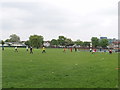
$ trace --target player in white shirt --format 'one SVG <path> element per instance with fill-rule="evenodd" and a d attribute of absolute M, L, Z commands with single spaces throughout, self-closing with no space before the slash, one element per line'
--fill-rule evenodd
<path fill-rule="evenodd" d="M 92 52 L 92 49 L 90 47 L 90 52 Z"/>
<path fill-rule="evenodd" d="M 26 51 L 28 51 L 28 46 L 26 46 Z"/>
<path fill-rule="evenodd" d="M 18 52 L 17 45 L 15 48 L 15 52 Z"/>

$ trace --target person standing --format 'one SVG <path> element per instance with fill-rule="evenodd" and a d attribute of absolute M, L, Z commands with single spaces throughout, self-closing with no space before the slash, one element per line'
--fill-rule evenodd
<path fill-rule="evenodd" d="M 78 48 L 74 47 L 75 48 L 75 52 L 78 50 L 76 49 Z"/>
<path fill-rule="evenodd" d="M 32 52 L 33 49 L 31 45 L 30 50 L 30 54 L 33 54 L 33 50 Z"/>
<path fill-rule="evenodd" d="M 42 53 L 46 53 L 45 48 L 44 46 L 42 49 Z"/>
<path fill-rule="evenodd" d="M 92 52 L 92 49 L 90 47 L 90 52 Z"/>
<path fill-rule="evenodd" d="M 26 46 L 26 51 L 28 51 L 28 46 Z"/>
<path fill-rule="evenodd" d="M 94 49 L 95 52 L 98 50 Z"/>
<path fill-rule="evenodd" d="M 65 46 L 63 52 L 66 52 L 66 49 Z"/>
<path fill-rule="evenodd" d="M 72 46 L 70 49 L 71 53 L 72 51 Z"/>
<path fill-rule="evenodd" d="M 112 50 L 109 50 L 109 54 L 112 54 Z"/>
<path fill-rule="evenodd" d="M 18 52 L 17 45 L 15 48 L 15 52 Z"/>

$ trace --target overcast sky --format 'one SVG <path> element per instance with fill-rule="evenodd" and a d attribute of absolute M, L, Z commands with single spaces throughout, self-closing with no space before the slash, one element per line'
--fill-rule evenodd
<path fill-rule="evenodd" d="M 81 40 L 86 41 L 90 41 L 91 37 L 95 36 L 96 37 L 105 36 L 109 38 L 118 38 L 118 1 L 120 0 L 4 0 L 0 1 L 0 27 L 0 37 L 4 40 L 8 38 L 12 34 L 16 34 L 20 36 L 21 40 L 28 40 L 29 36 L 35 34 L 44 36 L 44 40 L 50 40 L 54 38 L 57 39 L 59 35 L 63 35 L 74 40 L 80 39 Z"/>

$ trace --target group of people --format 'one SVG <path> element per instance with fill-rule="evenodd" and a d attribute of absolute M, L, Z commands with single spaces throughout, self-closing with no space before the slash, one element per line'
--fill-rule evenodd
<path fill-rule="evenodd" d="M 30 48 L 30 54 L 33 54 L 33 50 L 32 46 L 28 47 L 27 45 L 26 47 L 26 51 L 29 51 Z M 75 46 L 74 48 L 70 47 L 72 48 L 67 48 L 71 51 L 69 52 L 73 52 L 73 49 L 76 53 L 78 50 Z M 96 51 L 97 53 L 97 50 L 95 49 L 91 49 L 90 47 L 90 53 L 91 51 L 93 55 Z M 42 49 L 42 53 L 46 53 L 45 47 L 43 45 Z M 110 49 L 108 50 L 109 54 L 112 54 L 113 51 Z M 16 45 L 15 50 L 15 52 L 18 52 L 18 49 Z M 63 52 L 66 52 L 66 48 L 67 50 L 66 46 L 63 50 Z M 4 47 L 2 47 L 2 50 L 4 50 Z M 100 48 L 100 53 L 102 51 Z M 106 52 L 106 49 L 103 51 Z"/>
<path fill-rule="evenodd" d="M 76 47 L 72 48 L 73 47 L 67 49 L 71 50 L 69 51 L 72 52 L 74 50 L 76 53 L 78 50 Z M 93 54 L 96 52 L 98 51 L 95 49 L 91 49 L 90 47 L 90 52 Z M 66 48 L 67 50 L 66 46 L 64 49 L 63 47 L 63 52 L 66 52 Z M 112 54 L 112 50 L 108 50 L 109 53 Z M 102 51 L 100 48 L 100 53 Z M 106 50 L 103 51 L 106 52 Z"/>
<path fill-rule="evenodd" d="M 30 54 L 33 54 L 33 49 L 31 45 L 30 48 Z M 42 53 L 46 53 L 45 47 L 42 47 Z M 15 52 L 18 52 L 18 49 L 16 45 L 15 50 Z M 29 47 L 27 45 L 26 50 L 27 51 L 29 51 Z"/>
<path fill-rule="evenodd" d="M 73 48 L 69 48 L 67 49 L 70 49 L 70 52 L 73 52 Z M 75 52 L 77 52 L 77 48 L 75 46 L 74 48 Z M 63 50 L 63 52 L 66 52 L 67 47 L 66 49 L 65 47 Z"/>
<path fill-rule="evenodd" d="M 90 53 L 91 51 L 93 55 L 97 50 L 95 49 L 91 49 L 90 47 Z M 110 50 L 112 49 L 108 50 L 109 54 L 112 54 L 112 50 Z M 103 51 L 106 52 L 106 50 Z M 100 51 L 101 53 L 101 50 Z"/>

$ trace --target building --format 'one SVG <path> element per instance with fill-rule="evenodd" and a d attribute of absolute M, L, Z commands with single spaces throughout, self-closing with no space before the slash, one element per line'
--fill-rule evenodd
<path fill-rule="evenodd" d="M 27 46 L 23 43 L 25 42 L 5 42 L 4 46 L 7 47 L 11 46 L 12 47 L 18 46 L 19 47 L 25 47 Z M 1 44 L 0 44 L 1 47 L 3 45 Z"/>
<path fill-rule="evenodd" d="M 109 46 L 107 47 L 115 49 L 120 49 L 120 40 L 114 38 L 112 39 L 108 39 L 109 43 Z"/>
<path fill-rule="evenodd" d="M 107 39 L 109 44 L 113 44 L 111 43 L 116 42 L 119 40 L 115 38 L 112 39 Z"/>
<path fill-rule="evenodd" d="M 100 37 L 100 41 L 102 39 L 107 39 L 107 37 Z"/>
<path fill-rule="evenodd" d="M 46 47 L 49 47 L 50 45 L 50 41 L 44 41 L 43 45 Z"/>

